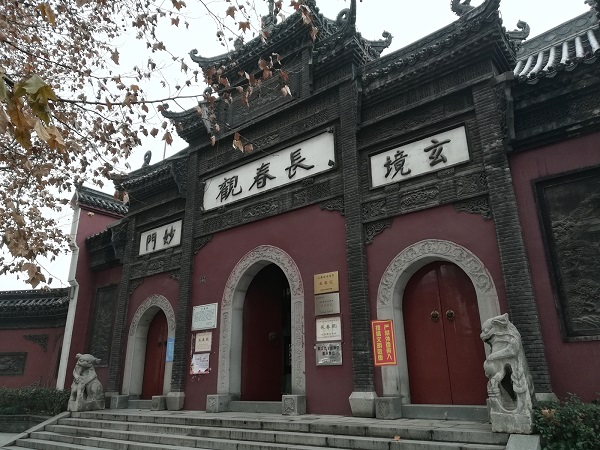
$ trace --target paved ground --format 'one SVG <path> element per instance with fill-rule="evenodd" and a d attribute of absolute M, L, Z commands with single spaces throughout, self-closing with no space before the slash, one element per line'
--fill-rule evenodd
<path fill-rule="evenodd" d="M 13 437 L 18 435 L 19 434 L 9 433 L 0 433 L 0 447 L 1 447 L 6 443 L 10 441 Z"/>

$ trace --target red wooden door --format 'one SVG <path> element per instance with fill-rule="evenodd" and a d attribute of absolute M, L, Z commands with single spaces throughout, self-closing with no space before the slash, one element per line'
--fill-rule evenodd
<path fill-rule="evenodd" d="M 425 266 L 413 275 L 405 289 L 403 300 L 403 310 L 411 399 L 411 403 L 478 405 L 485 404 L 487 380 L 483 371 L 483 362 L 485 358 L 484 347 L 479 337 L 481 331 L 479 314 L 475 290 L 468 276 L 456 265 L 443 262 L 437 262 Z"/>
<path fill-rule="evenodd" d="M 156 395 L 163 395 L 164 372 L 165 368 L 166 350 L 166 345 L 168 334 L 167 320 L 165 315 L 160 309 L 154 317 L 148 328 L 143 381 L 141 399 L 150 399 Z"/>
<path fill-rule="evenodd" d="M 244 304 L 243 323 L 242 368 L 241 400 L 252 401 L 280 401 L 282 393 L 282 381 L 284 362 L 283 353 L 285 337 L 285 325 L 282 319 L 284 313 L 288 308 L 283 308 L 284 292 L 287 282 L 281 270 L 275 265 L 269 265 L 260 271 L 254 278 L 247 290 Z"/>

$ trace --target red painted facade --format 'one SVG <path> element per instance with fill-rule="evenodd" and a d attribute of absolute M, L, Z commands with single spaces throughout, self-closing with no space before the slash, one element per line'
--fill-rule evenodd
<path fill-rule="evenodd" d="M 442 206 L 395 218 L 390 228 L 380 235 L 366 248 L 369 272 L 369 297 L 372 317 L 376 315 L 377 307 L 377 293 L 381 279 L 387 267 L 397 255 L 411 245 L 425 239 L 437 239 L 450 241 L 467 249 L 480 259 L 492 277 L 498 296 L 501 312 L 507 311 L 501 267 L 493 221 L 485 219 L 480 215 L 457 212 L 453 206 Z M 378 395 L 382 395 L 381 376 L 381 368 L 376 368 L 375 384 Z"/>
<path fill-rule="evenodd" d="M 122 270 L 120 266 L 96 272 L 90 270 L 90 262 L 89 255 L 85 240 L 88 237 L 105 230 L 107 226 L 115 222 L 118 216 L 110 215 L 103 211 L 83 206 L 80 210 L 76 242 L 79 252 L 77 263 L 76 278 L 79 288 L 77 294 L 77 306 L 75 318 L 75 322 L 69 355 L 65 384 L 65 388 L 69 388 L 73 379 L 72 374 L 76 361 L 75 357 L 77 353 L 87 353 L 92 327 L 92 318 L 97 290 L 102 287 L 118 284 L 121 277 Z M 108 376 L 108 367 L 96 367 L 98 378 L 105 386 Z"/>
<path fill-rule="evenodd" d="M 192 306 L 221 302 L 223 295 L 223 287 L 235 266 L 245 254 L 260 245 L 273 245 L 287 252 L 297 265 L 301 275 L 305 296 L 304 318 L 305 322 L 306 392 L 307 412 L 318 411 L 325 414 L 350 414 L 348 398 L 352 392 L 352 363 L 350 347 L 350 332 L 345 242 L 345 219 L 337 212 L 324 211 L 315 205 L 216 234 L 195 258 L 192 294 Z M 339 274 L 340 302 L 343 330 L 343 366 L 317 367 L 314 362 L 315 358 L 314 348 L 316 334 L 315 323 L 313 275 L 337 270 Z M 206 409 L 206 395 L 216 393 L 218 360 L 219 330 L 218 326 L 213 332 L 212 351 L 210 355 L 211 373 L 193 381 L 189 375 L 186 380 L 186 409 Z"/>
<path fill-rule="evenodd" d="M 24 374 L 20 375 L 8 375 L 0 376 L 0 386 L 7 387 L 22 387 L 36 385 L 55 387 L 63 335 L 63 328 L 32 328 L 30 329 L 0 330 L 0 352 L 27 352 Z M 39 344 L 25 338 L 26 335 L 48 335 L 45 349 Z"/>
<path fill-rule="evenodd" d="M 576 394 L 587 401 L 597 398 L 597 394 L 600 390 L 600 341 L 578 342 L 565 342 L 561 337 L 560 325 L 555 298 L 556 294 L 552 288 L 551 275 L 537 210 L 533 182 L 540 178 L 600 165 L 600 133 L 597 133 L 512 155 L 510 160 L 511 168 L 525 244 L 528 256 L 549 367 L 552 385 L 559 398 L 564 398 L 570 393 Z"/>

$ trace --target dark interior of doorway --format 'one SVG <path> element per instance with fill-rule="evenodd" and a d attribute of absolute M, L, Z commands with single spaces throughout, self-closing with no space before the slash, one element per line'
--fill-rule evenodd
<path fill-rule="evenodd" d="M 168 332 L 168 326 L 166 317 L 163 311 L 158 311 L 152 320 L 148 328 L 144 368 L 143 383 L 142 388 L 141 399 L 150 399 L 154 396 L 159 395 L 163 395 L 164 373 L 165 369 L 166 351 Z"/>
<path fill-rule="evenodd" d="M 291 393 L 291 309 L 289 284 L 283 271 L 276 264 L 269 264 L 257 273 L 247 289 L 244 305 L 243 320 L 242 367 L 241 401 L 280 401 L 282 395 Z"/>

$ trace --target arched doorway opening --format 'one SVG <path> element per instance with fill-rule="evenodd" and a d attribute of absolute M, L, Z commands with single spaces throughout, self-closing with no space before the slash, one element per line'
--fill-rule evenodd
<path fill-rule="evenodd" d="M 453 263 L 457 266 L 467 275 L 475 290 L 480 325 L 488 319 L 500 315 L 500 308 L 496 289 L 492 277 L 480 259 L 468 249 L 453 242 L 444 240 L 428 239 L 412 244 L 399 253 L 390 263 L 383 274 L 378 288 L 377 301 L 377 318 L 381 320 L 390 319 L 394 321 L 397 360 L 398 364 L 394 366 L 385 366 L 381 368 L 383 395 L 390 397 L 400 397 L 402 404 L 412 404 L 411 389 L 408 367 L 407 348 L 403 305 L 406 287 L 413 275 L 426 265 L 437 261 Z"/>
<path fill-rule="evenodd" d="M 276 266 L 282 271 L 289 286 L 290 322 L 291 394 L 300 396 L 305 395 L 306 384 L 305 373 L 304 304 L 304 289 L 299 269 L 292 258 L 285 251 L 273 246 L 261 245 L 244 255 L 233 269 L 226 284 L 221 305 L 217 394 L 233 399 L 240 399 L 242 389 L 242 357 L 245 335 L 243 331 L 244 313 L 248 288 L 258 273 L 266 267 L 272 264 Z M 216 398 L 208 398 L 207 410 L 213 407 Z"/>
<path fill-rule="evenodd" d="M 241 401 L 280 401 L 282 395 L 291 393 L 291 327 L 290 294 L 289 284 L 282 270 L 274 263 L 263 268 L 255 275 L 246 292 L 243 317 L 242 370 Z"/>
<path fill-rule="evenodd" d="M 166 350 L 168 330 L 166 317 L 162 310 L 157 311 L 148 328 L 147 339 L 144 363 L 144 370 L 141 399 L 152 399 L 152 396 L 163 395 L 163 390 L 166 354 Z"/>
<path fill-rule="evenodd" d="M 479 337 L 481 329 L 476 293 L 471 281 L 464 271 L 454 264 L 446 261 L 437 261 L 426 265 L 417 271 L 410 279 L 405 288 L 402 304 L 411 400 L 413 404 L 433 404 L 484 405 L 487 397 L 486 386 L 487 380 L 482 369 L 485 358 L 485 352 L 483 344 Z"/>
<path fill-rule="evenodd" d="M 153 390 L 160 393 L 152 395 L 167 395 L 170 391 L 173 362 L 167 362 L 163 356 L 148 356 L 149 346 L 159 350 L 158 342 L 165 342 L 170 338 L 175 339 L 175 314 L 169 301 L 163 295 L 153 295 L 145 300 L 136 310 L 129 329 L 123 379 L 123 394 L 128 395 L 132 398 L 140 398 L 147 393 L 143 391 L 147 371 L 159 371 L 158 376 L 163 378 L 160 386 L 160 381 L 156 381 Z M 162 362 L 162 370 L 152 366 L 159 358 Z M 166 320 L 166 339 L 164 339 L 164 325 Z M 151 360 L 153 361 L 147 370 L 146 366 Z"/>

